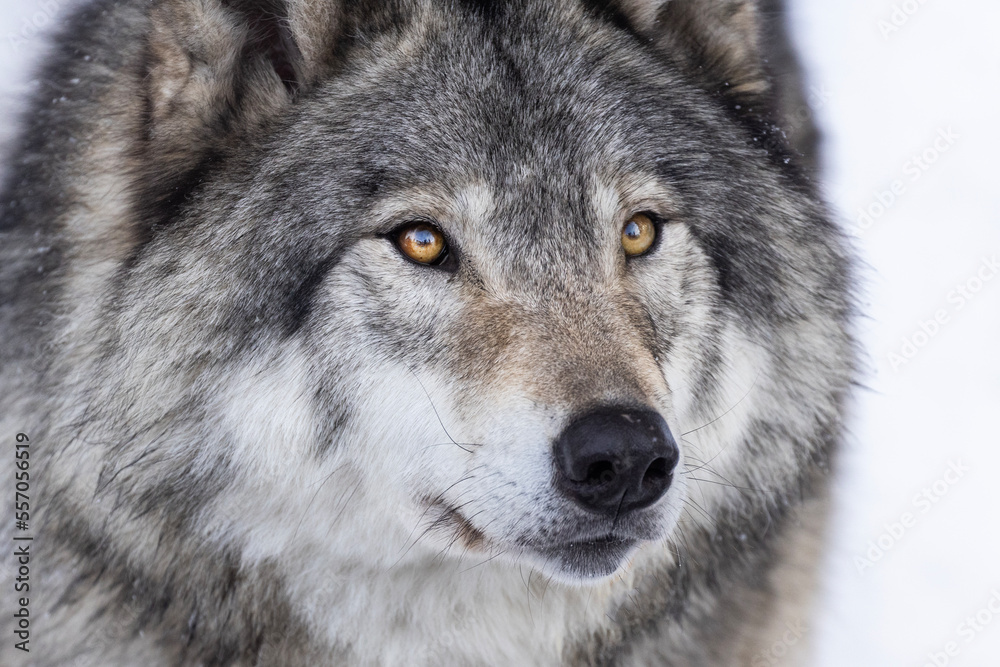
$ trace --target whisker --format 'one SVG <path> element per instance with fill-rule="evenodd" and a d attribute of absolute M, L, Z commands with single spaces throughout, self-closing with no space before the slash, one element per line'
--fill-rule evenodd
<path fill-rule="evenodd" d="M 727 481 L 721 482 L 713 480 L 710 480 L 688 476 L 688 478 L 696 481 L 706 483 L 733 488 L 739 491 L 748 491 L 756 493 L 759 493 L 759 490 L 747 487 L 741 487 Z"/>
<path fill-rule="evenodd" d="M 297 525 L 290 542 L 294 541 L 298 531 L 321 490 L 326 483 L 338 472 L 344 468 L 347 464 L 343 464 L 338 466 L 320 481 L 313 484 L 318 484 L 318 487 L 312 496 Z"/>
<path fill-rule="evenodd" d="M 688 475 L 691 479 L 697 479 L 690 476 L 690 473 L 703 470 L 719 478 L 734 488 L 750 490 L 756 493 L 761 493 L 761 491 L 752 487 L 741 487 L 709 465 L 711 461 L 718 457 L 721 453 L 721 452 L 707 462 L 702 463 L 702 465 L 682 471 L 682 474 Z M 701 481 L 709 481 L 707 480 L 698 480 Z"/>
<path fill-rule="evenodd" d="M 467 447 L 462 444 L 457 442 L 451 435 L 440 416 L 429 393 L 417 374 L 412 368 L 407 367 L 407 369 L 412 374 L 426 396 L 434 414 L 443 430 L 451 443 L 471 454 L 472 450 L 467 449 Z"/>
<path fill-rule="evenodd" d="M 479 567 L 489 562 L 506 553 L 508 551 L 505 549 L 489 557 L 484 560 L 473 565 L 469 567 L 459 571 L 460 574 L 467 572 L 471 570 Z"/>
<path fill-rule="evenodd" d="M 707 461 L 702 461 L 700 466 L 692 469 L 692 470 L 696 470 L 707 467 L 728 449 L 729 445 L 728 444 L 724 447 L 711 458 Z M 694 444 L 682 437 L 681 438 L 682 442 L 690 447 L 694 447 Z M 686 454 L 686 459 L 691 459 L 696 462 L 701 461 L 690 454 Z M 683 466 L 690 467 L 686 462 Z"/>
<path fill-rule="evenodd" d="M 485 463 L 475 467 L 470 470 L 458 480 L 442 491 L 426 506 L 403 545 L 409 544 L 397 560 L 387 570 L 393 569 L 424 536 L 443 522 L 444 517 L 439 517 L 428 526 L 425 529 L 417 538 L 410 542 L 410 539 L 419 526 L 422 520 L 435 505 L 442 502 L 445 494 L 459 484 L 477 478 L 474 472 L 485 467 Z"/>
<path fill-rule="evenodd" d="M 428 445 L 424 448 L 444 446 L 449 446 L 454 445 L 459 447 L 470 453 L 473 451 L 465 448 L 470 447 L 481 447 L 485 445 L 482 443 L 470 443 L 448 442 L 443 443 L 436 443 Z"/>
<path fill-rule="evenodd" d="M 721 419 L 731 412 L 747 398 L 755 387 L 760 375 L 759 370 L 758 373 L 751 385 L 742 397 L 726 411 L 705 424 L 696 428 L 685 432 L 681 434 L 681 437 L 697 431 L 707 427 Z"/>
<path fill-rule="evenodd" d="M 712 516 L 694 500 L 689 498 L 682 499 L 685 504 L 692 505 L 701 512 L 703 516 L 707 519 L 714 525 L 716 525 L 714 516 Z"/>
<path fill-rule="evenodd" d="M 355 485 L 351 492 L 342 503 L 333 520 L 331 521 L 326 535 L 328 536 L 333 529 L 333 528 L 347 509 L 351 501 L 362 485 L 363 480 L 359 480 Z"/>

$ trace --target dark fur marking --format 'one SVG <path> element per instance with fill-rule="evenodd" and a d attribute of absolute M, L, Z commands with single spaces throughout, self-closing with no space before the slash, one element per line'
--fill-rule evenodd
<path fill-rule="evenodd" d="M 371 199 L 375 197 L 386 188 L 388 180 L 388 169 L 386 165 L 374 160 L 361 166 L 358 170 L 353 173 L 352 185 L 355 190 L 364 197 Z M 380 150 L 384 150 L 388 154 L 387 147 L 379 146 Z"/>
<path fill-rule="evenodd" d="M 691 226 L 692 234 L 708 255 L 716 272 L 722 298 L 728 303 L 737 307 L 739 313 L 746 318 L 748 324 L 765 319 L 777 319 L 779 310 L 774 291 L 773 271 L 768 268 L 769 256 L 763 242 L 753 242 L 753 230 L 738 230 L 738 221 L 733 221 L 733 226 L 726 230 L 712 231 Z"/>
<path fill-rule="evenodd" d="M 147 188 L 137 190 L 134 196 L 137 223 L 133 230 L 134 245 L 122 265 L 121 275 L 125 275 L 138 264 L 145 248 L 156 236 L 159 231 L 168 227 L 178 220 L 185 205 L 194 197 L 217 163 L 221 161 L 220 153 L 213 151 L 207 154 L 191 169 L 169 181 L 166 177 L 160 183 L 154 179 Z"/>
<path fill-rule="evenodd" d="M 47 61 L 33 76 L 40 83 L 16 121 L 20 134 L 9 155 L 0 189 L 0 265 L 0 328 L 3 332 L 3 343 L 0 347 L 0 365 L 6 372 L 41 372 L 48 363 L 48 356 L 41 354 L 50 336 L 50 323 L 57 314 L 62 272 L 65 261 L 65 246 L 59 224 L 67 203 L 65 195 L 66 164 L 87 145 L 77 138 L 87 134 L 80 131 L 84 123 L 68 109 L 83 103 L 79 87 L 70 81 L 81 76 L 81 55 L 99 52 L 103 45 L 93 34 L 105 22 L 111 0 L 102 0 L 77 8 L 73 20 L 61 27 L 51 41 L 55 48 Z M 106 64 L 111 69 L 123 66 L 114 53 L 108 55 Z M 40 161 L 42 155 L 54 157 Z"/>
<path fill-rule="evenodd" d="M 297 74 L 295 64 L 301 61 L 302 55 L 288 27 L 288 8 L 286 3 L 280 0 L 258 0 L 254 2 L 238 2 L 234 0 L 224 0 L 223 4 L 232 8 L 243 16 L 250 29 L 251 36 L 244 48 L 244 59 L 258 53 L 266 57 L 285 86 L 289 94 L 295 93 L 301 83 Z"/>
<path fill-rule="evenodd" d="M 318 435 L 316 442 L 316 456 L 322 459 L 336 447 L 335 441 L 337 433 L 345 428 L 350 421 L 351 416 L 343 402 L 330 400 L 330 396 L 334 394 L 334 389 L 328 387 L 317 391 L 314 397 L 314 404 L 318 406 L 318 412 L 325 414 L 327 418 L 321 421 L 321 431 Z"/>
<path fill-rule="evenodd" d="M 289 314 L 285 327 L 285 335 L 290 336 L 295 334 L 305 323 L 312 311 L 316 293 L 326 276 L 339 261 L 339 257 L 328 257 L 314 264 L 304 276 L 295 289 L 289 296 L 287 305 Z"/>
<path fill-rule="evenodd" d="M 582 4 L 593 16 L 637 37 L 641 37 L 637 32 L 629 17 L 623 12 L 619 4 L 616 0 L 582 0 Z"/>
<path fill-rule="evenodd" d="M 489 21 L 502 20 L 508 13 L 507 1 L 503 0 L 456 0 L 467 12 L 483 18 Z"/>

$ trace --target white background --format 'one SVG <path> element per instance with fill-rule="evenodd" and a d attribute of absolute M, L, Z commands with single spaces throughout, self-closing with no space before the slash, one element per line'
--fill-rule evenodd
<path fill-rule="evenodd" d="M 819 634 L 819 663 L 822 667 L 924 665 L 954 641 L 957 657 L 936 656 L 938 664 L 992 667 L 1000 664 L 1000 614 L 978 632 L 966 620 L 987 606 L 994 591 L 999 594 L 993 608 L 1000 610 L 1000 274 L 978 285 L 983 260 L 1000 260 L 1000 188 L 998 112 L 1000 73 L 1000 4 L 986 0 L 838 0 L 792 0 L 792 29 L 812 81 L 829 99 L 818 112 L 826 137 L 827 193 L 848 229 L 858 234 L 858 246 L 867 264 L 867 320 L 861 324 L 871 368 L 859 401 L 838 495 L 840 509 L 826 571 L 824 611 L 816 621 Z M 906 187 L 877 219 L 859 221 L 860 210 L 873 207 L 896 180 Z M 969 469 L 955 484 L 939 483 L 937 503 L 913 498 L 946 476 L 952 461 Z M 859 561 L 879 539 L 890 548 L 870 568 Z M 930 164 L 939 132 L 950 130 L 958 138 Z M 921 325 L 943 310 L 946 319 L 933 337 L 924 335 Z M 892 527 L 908 512 L 914 518 L 897 541 Z M 889 354 L 902 354 L 904 338 L 916 343 L 905 364 Z M 973 296 L 963 307 L 959 284 Z M 912 161 L 926 152 L 925 171 Z"/>
<path fill-rule="evenodd" d="M 859 392 L 837 491 L 838 508 L 824 575 L 824 591 L 818 616 L 802 620 L 816 635 L 816 663 L 819 667 L 948 665 L 986 667 L 1000 665 L 1000 615 L 984 611 L 995 593 L 994 609 L 1000 609 L 1000 279 L 988 265 L 1000 257 L 1000 171 L 997 167 L 1000 70 L 1000 4 L 986 0 L 790 0 L 794 37 L 807 68 L 825 139 L 825 190 L 862 255 L 866 318 L 859 326 L 868 353 L 866 387 Z M 13 110 L 30 83 L 30 68 L 44 44 L 32 22 L 48 31 L 56 24 L 51 11 L 66 12 L 70 0 L 0 1 L 0 141 L 11 137 Z M 773 647 L 783 652 L 780 636 Z"/>

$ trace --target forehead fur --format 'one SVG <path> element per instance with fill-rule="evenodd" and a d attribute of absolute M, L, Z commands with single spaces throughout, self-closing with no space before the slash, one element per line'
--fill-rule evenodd
<path fill-rule="evenodd" d="M 523 3 L 518 13 L 503 11 L 504 3 L 438 3 L 415 6 L 382 32 L 365 36 L 362 44 L 345 46 L 345 69 L 310 93 L 277 144 L 280 151 L 296 154 L 296 162 L 346 175 L 353 194 L 381 209 L 387 200 L 412 202 L 411 213 L 436 217 L 423 200 L 432 195 L 451 202 L 474 189 L 489 194 L 489 207 L 481 207 L 477 223 L 494 234 L 510 234 L 505 244 L 530 261 L 559 256 L 561 244 L 552 244 L 555 237 L 570 240 L 577 252 L 601 244 L 624 210 L 644 205 L 665 213 L 682 207 L 675 196 L 668 196 L 664 168 L 701 160 L 726 126 L 725 118 L 709 111 L 690 112 L 690 97 L 703 95 L 651 51 L 648 43 L 599 18 L 579 2 Z M 596 262 L 597 256 L 572 257 L 576 265 Z"/>

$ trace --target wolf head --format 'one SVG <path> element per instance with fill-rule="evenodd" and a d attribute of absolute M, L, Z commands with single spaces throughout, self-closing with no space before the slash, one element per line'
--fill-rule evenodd
<path fill-rule="evenodd" d="M 107 498 L 84 531 L 154 576 L 164 549 L 184 554 L 225 549 L 245 564 L 280 563 L 282 571 L 336 578 L 403 568 L 531 567 L 572 586 L 605 581 L 640 556 L 668 560 L 690 534 L 713 530 L 747 504 L 776 505 L 797 492 L 834 438 L 849 372 L 847 265 L 841 243 L 790 150 L 773 126 L 754 3 L 734 0 L 504 0 L 401 0 L 385 2 L 168 0 L 142 9 L 141 37 L 129 51 L 87 66 L 100 100 L 79 158 L 65 168 L 77 181 L 98 183 L 73 211 L 68 233 L 82 252 L 65 276 L 61 371 L 69 395 L 62 462 L 66 503 L 82 505 Z M 103 83 L 99 72 L 124 64 L 131 76 Z"/>

